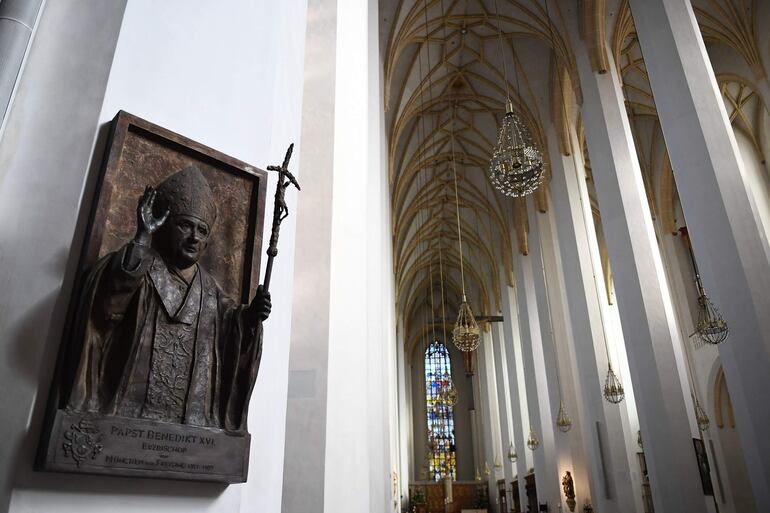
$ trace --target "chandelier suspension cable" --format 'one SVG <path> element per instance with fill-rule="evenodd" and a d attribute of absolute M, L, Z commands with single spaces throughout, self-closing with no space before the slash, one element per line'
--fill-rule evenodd
<path fill-rule="evenodd" d="M 512 102 L 510 92 L 510 88 L 507 75 L 507 66 L 505 60 L 501 25 L 498 6 L 498 0 L 495 0 L 494 3 L 498 34 L 499 51 L 502 64 L 505 87 L 506 95 L 506 108 L 513 103 Z M 517 89 L 518 91 L 518 77 L 514 59 L 514 72 L 516 73 Z"/>
<path fill-rule="evenodd" d="M 441 327 L 443 336 L 442 340 L 445 345 L 446 343 L 446 317 L 444 295 L 443 259 L 441 246 L 442 244 L 442 231 L 440 226 L 439 237 L 439 270 L 440 274 L 439 279 L 440 287 L 441 309 Z M 453 379 L 450 374 L 450 388 L 445 395 L 445 399 L 454 407 L 456 405 L 458 397 L 457 395 L 457 391 L 454 385 Z M 442 219 L 443 217 L 443 210 L 442 212 Z"/>
<path fill-rule="evenodd" d="M 434 290 L 433 281 L 432 260 L 431 247 L 430 241 L 426 241 L 427 251 L 428 257 L 429 271 L 429 289 L 430 299 L 431 321 L 431 326 L 432 340 L 437 340 L 436 337 L 435 327 L 436 321 Z"/>
<path fill-rule="evenodd" d="M 717 345 L 725 341 L 729 334 L 729 327 L 716 306 L 712 302 L 706 293 L 702 281 L 691 243 L 686 225 L 679 230 L 684 245 L 686 246 L 693 270 L 698 296 L 698 316 L 694 331 L 689 338 L 695 337 L 694 345 L 696 349 L 700 348 L 707 344 Z"/>
<path fill-rule="evenodd" d="M 563 433 L 571 430 L 572 422 L 567 413 L 563 400 L 562 387 L 560 381 L 560 370 L 558 360 L 558 351 L 556 345 L 556 339 L 554 335 L 553 321 L 548 282 L 548 276 L 546 272 L 543 253 L 544 253 L 543 241 L 541 235 L 540 242 L 540 257 L 542 270 L 544 278 L 545 290 L 552 344 L 552 348 L 556 367 L 556 378 L 560 404 L 556 422 L 558 427 Z M 551 48 L 554 53 L 554 67 L 556 84 L 558 96 L 558 107 L 562 112 L 562 118 L 566 114 L 564 102 L 564 93 L 562 88 L 558 54 L 556 50 L 556 43 L 548 5 L 548 0 L 544 0 L 545 5 L 546 21 L 548 25 Z"/>
<path fill-rule="evenodd" d="M 447 332 L 446 334 L 446 323 L 445 294 L 444 285 L 443 262 L 442 248 L 443 242 L 443 208 L 442 210 L 440 231 L 439 234 L 439 260 L 440 282 L 441 305 L 442 317 L 442 329 L 443 339 L 446 343 Z"/>
<path fill-rule="evenodd" d="M 454 124 L 457 118 L 457 102 L 454 100 L 450 121 L 451 170 L 453 174 L 455 201 L 455 209 L 458 232 L 458 243 L 462 293 L 462 300 L 458 308 L 457 318 L 452 333 L 454 345 L 464 353 L 472 352 L 478 347 L 480 339 L 480 331 L 470 306 L 467 301 L 467 294 L 464 275 L 464 261 L 462 239 L 462 231 L 459 213 L 459 201 L 455 146 L 455 137 Z M 447 56 L 447 26 L 443 0 L 441 0 L 440 5 L 443 24 L 444 48 L 444 67 L 449 78 L 451 71 Z M 427 26 L 427 4 L 424 0 L 424 12 Z M 458 58 L 462 57 L 461 51 Z M 430 53 L 427 58 L 430 59 Z"/>
<path fill-rule="evenodd" d="M 589 234 L 588 227 L 589 219 L 585 218 L 586 213 L 585 204 L 581 187 L 579 196 L 582 210 L 584 215 L 584 220 L 583 225 L 586 237 L 589 255 L 594 287 L 596 294 L 602 332 L 602 337 L 608 364 L 608 370 L 603 392 L 606 400 L 614 404 L 618 404 L 624 399 L 625 393 L 623 386 L 621 382 L 612 368 L 612 359 L 610 353 L 606 327 L 603 314 L 603 304 L 602 296 L 600 292 L 597 278 L 591 241 Z M 575 166 L 575 172 L 579 185 L 581 179 L 578 166 Z M 588 215 L 593 223 L 593 212 L 589 205 Z"/>
<path fill-rule="evenodd" d="M 551 340 L 551 347 L 553 354 L 557 387 L 559 399 L 559 408 L 556 423 L 559 430 L 565 433 L 569 431 L 572 426 L 572 422 L 567 413 L 563 398 L 563 393 L 560 381 L 560 372 L 558 354 L 556 346 L 556 339 L 553 326 L 553 318 L 550 300 L 549 286 L 549 282 L 544 261 L 544 247 L 541 233 L 539 242 L 540 248 L 540 262 L 544 280 L 545 295 Z"/>
<path fill-rule="evenodd" d="M 545 267 L 543 255 L 544 249 L 543 247 L 542 234 L 539 241 L 540 243 L 540 258 L 542 270 L 544 278 L 546 302 L 548 311 L 549 327 L 551 335 L 552 345 L 556 367 L 557 386 L 559 394 L 560 404 L 563 399 L 561 386 L 560 382 L 558 360 L 553 325 L 548 283 L 548 279 Z M 558 55 L 555 49 L 555 41 L 548 5 L 548 0 L 544 0 L 546 14 L 546 18 L 549 29 L 549 34 L 551 41 L 551 46 L 555 56 L 555 67 L 557 75 L 556 80 L 559 93 L 559 106 L 563 105 L 563 98 L 560 80 L 558 60 Z"/>
<path fill-rule="evenodd" d="M 432 100 L 432 83 L 431 74 L 432 70 L 431 65 L 428 28 L 428 13 L 427 0 L 424 0 L 425 40 L 426 56 L 428 71 L 427 70 L 429 102 Z M 435 301 L 433 287 L 432 258 L 430 242 L 427 242 L 428 257 L 429 261 L 430 289 L 430 294 L 431 312 L 433 320 L 431 324 L 432 334 L 433 340 L 436 340 L 435 331 Z M 422 119 L 423 141 L 427 139 L 425 132 L 425 117 L 423 114 Z M 432 144 L 434 148 L 434 157 L 435 155 L 435 130 L 431 135 Z M 421 109 L 424 115 L 424 106 L 422 92 L 421 88 Z M 429 179 L 426 179 L 426 186 L 429 181 Z M 434 170 L 435 168 L 435 158 L 434 160 Z M 419 58 L 421 63 L 421 55 Z M 423 215 L 427 216 L 427 212 Z"/>
<path fill-rule="evenodd" d="M 551 47 L 554 54 L 554 64 L 555 78 L 558 95 L 558 102 L 559 108 L 562 112 L 562 117 L 566 119 L 566 107 L 564 103 L 564 92 L 562 87 L 561 74 L 559 63 L 559 54 L 556 49 L 556 41 L 551 20 L 549 8 L 548 4 L 548 0 L 544 0 L 546 17 L 549 32 L 549 36 L 551 43 Z"/>
<path fill-rule="evenodd" d="M 426 252 L 428 261 L 430 307 L 430 326 L 431 340 L 436 342 L 435 322 L 436 322 L 434 289 L 431 247 L 430 241 L 426 240 Z M 451 377 L 446 367 L 443 367 L 443 376 L 449 384 L 449 388 L 445 388 L 440 391 L 438 399 L 444 406 L 448 404 L 452 406 L 456 403 L 457 397 Z M 429 101 L 432 95 L 432 87 L 430 55 L 428 28 L 427 6 L 424 2 L 425 12 L 425 45 L 428 69 L 427 74 Z M 425 124 L 424 88 L 420 87 L 420 96 L 421 125 L 424 153 L 427 154 L 427 138 Z M 426 223 L 428 214 L 425 209 L 421 209 L 423 218 L 420 228 L 421 232 Z M 446 460 L 444 466 L 438 471 L 442 477 L 449 471 Z M 444 416 L 438 415 L 440 431 L 444 432 Z M 427 185 L 430 181 L 430 177 L 426 177 L 422 185 L 418 184 L 418 189 L 422 191 L 422 187 Z M 422 74 L 422 52 L 418 52 L 418 61 L 420 70 Z M 431 140 L 435 149 L 435 135 L 431 135 Z M 435 157 L 433 163 L 435 172 Z M 447 343 L 444 338 L 442 344 Z M 438 406 L 434 404 L 434 408 Z"/>
<path fill-rule="evenodd" d="M 454 105 L 452 111 L 450 136 L 451 156 L 451 166 L 453 175 L 457 225 L 458 231 L 458 242 L 460 262 L 461 280 L 463 302 L 466 302 L 466 291 L 464 277 L 464 266 L 462 246 L 462 233 L 460 224 L 458 190 L 455 149 L 454 125 L 456 114 L 456 105 Z M 449 66 L 446 57 L 446 42 L 447 34 L 446 21 L 444 20 L 443 30 L 444 44 L 444 61 L 448 74 Z M 428 23 L 427 12 L 427 0 L 423 0 L 426 31 L 426 40 L 427 38 L 427 27 Z M 444 2 L 441 0 L 440 4 L 442 20 L 444 18 Z M 430 69 L 430 54 L 428 51 L 428 65 Z"/>
<path fill-rule="evenodd" d="M 690 349 L 687 344 L 682 344 L 684 353 L 686 371 L 689 382 L 688 383 L 693 401 L 693 405 L 696 422 L 701 433 L 707 431 L 710 425 L 710 419 L 700 403 L 692 364 L 691 360 Z M 690 257 L 696 276 L 695 280 L 698 288 L 699 297 L 703 294 L 703 290 L 698 273 L 697 267 L 690 247 Z M 668 261 L 668 256 L 663 252 L 661 252 L 662 258 Z M 690 243 L 686 239 L 684 243 Z M 687 237 L 685 233 L 684 237 Z"/>
<path fill-rule="evenodd" d="M 460 263 L 462 295 L 462 301 L 466 302 L 466 290 L 464 276 L 463 243 L 462 245 L 462 232 L 460 220 L 457 172 L 456 168 L 454 122 L 455 120 L 455 113 L 453 110 L 452 117 L 450 138 L 451 152 L 451 165 L 452 169 L 454 186 L 455 206 L 456 219 L 458 232 L 458 243 Z"/>
<path fill-rule="evenodd" d="M 704 432 L 709 429 L 710 419 L 700 403 L 697 391 L 697 387 L 692 368 L 690 349 L 687 344 L 682 344 L 685 358 L 685 363 L 687 374 L 689 381 L 689 386 L 693 400 L 693 405 L 696 421 L 700 431 Z"/>
<path fill-rule="evenodd" d="M 558 394 L 560 403 L 563 399 L 559 373 L 558 357 L 555 345 L 555 340 L 552 315 L 552 311 L 550 302 L 548 280 L 543 255 L 544 250 L 542 240 L 542 235 L 541 233 L 540 242 L 540 262 L 544 280 L 544 284 L 547 313 L 549 324 L 549 330 L 551 338 L 553 355 L 556 368 L 556 377 Z"/>
<path fill-rule="evenodd" d="M 421 78 L 420 83 L 419 99 L 420 105 L 420 116 L 418 128 L 418 135 L 422 140 L 423 150 L 426 144 L 425 127 L 424 96 L 424 89 L 422 86 L 422 77 L 423 69 L 421 52 L 418 52 L 418 64 L 419 74 Z M 418 243 L 418 247 L 423 247 L 424 252 L 426 248 L 423 244 L 427 245 L 428 252 L 430 248 L 428 242 L 422 240 L 422 228 L 426 220 L 427 215 L 422 208 L 419 212 L 422 218 L 417 231 Z M 424 177 L 424 169 L 421 169 L 416 178 L 418 191 L 422 191 L 427 181 Z M 434 335 L 433 337 L 435 340 L 435 328 L 433 325 L 433 319 L 429 318 L 430 325 Z M 429 277 L 432 286 L 432 278 L 430 268 L 429 271 Z M 428 37 L 426 23 L 426 46 Z M 431 315 L 433 315 L 433 308 L 431 305 Z M 429 343 L 427 343 L 425 349 L 426 351 Z M 428 332 L 426 329 L 426 340 Z"/>

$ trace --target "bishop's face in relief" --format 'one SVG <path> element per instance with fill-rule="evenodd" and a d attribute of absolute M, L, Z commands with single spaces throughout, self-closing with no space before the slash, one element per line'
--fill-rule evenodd
<path fill-rule="evenodd" d="M 185 270 L 195 265 L 200 259 L 208 244 L 210 229 L 208 223 L 193 216 L 185 215 L 176 215 L 168 218 L 161 228 L 162 232 L 157 248 L 166 262 L 180 270 Z"/>
<path fill-rule="evenodd" d="M 270 298 L 259 288 L 251 305 L 240 305 L 225 294 L 215 280 L 199 263 L 208 243 L 217 215 L 213 194 L 205 178 L 196 166 L 188 166 L 169 177 L 155 188 L 148 186 L 137 205 L 137 228 L 135 237 L 123 247 L 101 259 L 89 273 L 78 321 L 83 338 L 83 351 L 68 408 L 77 411 L 245 431 L 249 399 L 257 374 L 261 355 L 262 323 L 270 313 Z"/>

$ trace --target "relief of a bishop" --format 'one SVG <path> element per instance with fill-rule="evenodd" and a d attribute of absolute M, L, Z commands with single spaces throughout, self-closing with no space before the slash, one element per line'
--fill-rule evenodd
<path fill-rule="evenodd" d="M 188 166 L 165 180 L 157 188 L 147 187 L 137 206 L 137 231 L 132 241 L 99 260 L 87 276 L 79 311 L 76 336 L 83 340 L 83 348 L 67 410 L 245 431 L 249 399 L 258 373 L 262 347 L 262 323 L 271 311 L 270 295 L 259 288 L 251 305 L 243 305 L 227 297 L 215 280 L 199 263 L 216 223 L 217 211 L 211 188 L 197 166 Z"/>

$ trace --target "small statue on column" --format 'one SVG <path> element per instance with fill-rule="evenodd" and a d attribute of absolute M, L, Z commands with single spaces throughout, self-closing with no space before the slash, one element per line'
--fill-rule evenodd
<path fill-rule="evenodd" d="M 562 481 L 563 492 L 566 498 L 566 502 L 571 512 L 574 512 L 576 504 L 574 486 L 573 479 L 570 472 L 566 471 L 565 475 L 563 476 Z"/>

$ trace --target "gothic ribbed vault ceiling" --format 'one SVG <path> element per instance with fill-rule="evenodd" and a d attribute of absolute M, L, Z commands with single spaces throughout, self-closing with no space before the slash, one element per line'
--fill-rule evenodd
<path fill-rule="evenodd" d="M 493 190 L 487 179 L 487 168 L 506 98 L 505 68 L 515 111 L 526 121 L 548 164 L 550 141 L 564 156 L 579 151 L 586 162 L 590 196 L 593 188 L 589 161 L 580 119 L 571 119 L 575 104 L 582 101 L 568 29 L 578 30 L 586 46 L 593 71 L 604 72 L 613 58 L 622 78 L 626 104 L 653 216 L 661 216 L 665 228 L 674 230 L 676 190 L 642 56 L 627 0 L 548 0 L 548 17 L 544 0 L 497 0 L 458 0 L 380 0 L 380 40 L 383 51 L 385 120 L 388 139 L 388 170 L 391 192 L 392 231 L 398 314 L 408 352 L 444 327 L 450 330 L 462 293 L 456 221 L 452 154 L 456 166 L 466 288 L 470 304 L 478 316 L 500 312 L 502 286 L 513 282 L 513 251 L 528 252 L 528 220 L 525 200 L 505 197 Z M 757 12 L 761 6 L 757 0 L 692 0 L 706 44 L 722 44 L 746 63 L 757 79 L 767 79 L 761 63 Z M 733 76 L 717 78 L 737 107 L 731 110 L 739 125 L 756 103 L 749 83 Z M 548 210 L 547 183 L 528 200 L 540 212 Z M 570 129 L 576 124 L 578 147 L 573 149 Z M 503 42 L 502 56 L 499 48 L 497 6 Z M 597 203 L 591 197 L 595 220 L 601 220 Z M 555 135 L 545 140 L 551 126 Z"/>

